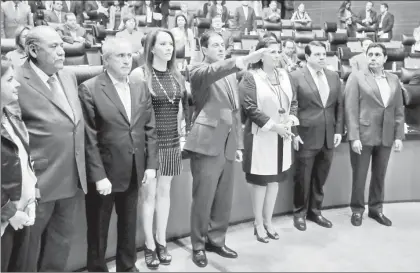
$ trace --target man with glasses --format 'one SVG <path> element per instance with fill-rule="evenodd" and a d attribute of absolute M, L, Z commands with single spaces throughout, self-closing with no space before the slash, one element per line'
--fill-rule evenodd
<path fill-rule="evenodd" d="M 156 178 L 156 171 L 158 167 L 157 144 L 157 134 L 155 128 L 155 118 L 152 106 L 151 96 L 146 83 L 135 85 L 129 82 L 128 76 L 131 70 L 132 62 L 132 50 L 130 42 L 124 38 L 108 37 L 102 47 L 105 72 L 79 85 L 79 96 L 81 101 L 86 122 L 86 161 L 88 188 L 88 193 L 86 197 L 87 241 L 88 245 L 87 254 L 87 270 L 95 272 L 109 272 L 105 258 L 109 225 L 114 204 L 118 218 L 117 223 L 117 241 L 116 268 L 117 272 L 139 272 L 135 265 L 136 259 L 136 233 L 138 194 L 140 185 Z"/>
<path fill-rule="evenodd" d="M 392 222 L 383 214 L 384 190 L 385 175 L 393 144 L 395 151 L 400 152 L 403 147 L 402 141 L 404 137 L 404 110 L 401 86 L 396 75 L 384 71 L 384 64 L 387 59 L 387 52 L 384 45 L 377 43 L 371 43 L 367 50 L 367 56 L 369 63 L 369 67 L 363 71 L 353 72 L 348 79 L 345 90 L 345 111 L 346 123 L 350 145 L 350 158 L 352 169 L 352 190 L 350 207 L 352 211 L 351 223 L 355 226 L 360 226 L 365 208 L 365 184 L 370 163 L 372 160 L 371 176 L 368 205 L 369 209 L 368 216 L 385 226 L 391 226 Z"/>
<path fill-rule="evenodd" d="M 305 53 L 307 64 L 304 68 L 291 73 L 291 77 L 298 102 L 298 118 L 300 122 L 294 137 L 294 147 L 296 151 L 296 169 L 294 195 L 294 226 L 301 231 L 306 230 L 306 219 L 312 221 L 325 228 L 332 228 L 332 223 L 322 216 L 321 212 L 324 195 L 323 187 L 327 179 L 333 158 L 334 150 L 341 142 L 343 130 L 343 110 L 340 78 L 336 72 L 326 69 L 326 47 L 322 42 L 312 41 L 305 48 Z"/>

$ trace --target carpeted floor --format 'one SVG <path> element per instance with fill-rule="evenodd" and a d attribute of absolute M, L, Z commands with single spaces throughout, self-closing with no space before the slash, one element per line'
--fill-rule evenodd
<path fill-rule="evenodd" d="M 258 242 L 253 234 L 253 227 L 251 222 L 230 227 L 227 239 L 227 245 L 238 252 L 239 258 L 233 260 L 223 258 L 213 253 L 206 253 L 210 263 L 206 268 L 202 269 L 194 265 L 191 259 L 191 246 L 189 237 L 168 244 L 168 248 L 173 256 L 173 263 L 169 266 L 160 266 L 158 271 L 167 272 L 185 272 L 194 271 L 213 272 L 217 271 L 230 272 L 244 271 L 248 272 L 287 271 L 357 271 L 420 272 L 420 203 L 398 203 L 394 204 L 386 204 L 384 212 L 393 222 L 393 227 L 386 227 L 367 217 L 366 212 L 362 227 L 353 227 L 350 222 L 351 213 L 349 208 L 323 211 L 323 215 L 334 223 L 333 229 L 322 228 L 311 222 L 307 221 L 307 229 L 304 233 L 293 228 L 292 216 L 277 217 L 274 221 L 277 231 L 280 235 L 280 240 L 265 244 Z M 145 265 L 143 252 L 139 252 L 137 266 L 141 271 L 149 271 Z M 115 271 L 115 262 L 109 262 L 109 271 Z"/>

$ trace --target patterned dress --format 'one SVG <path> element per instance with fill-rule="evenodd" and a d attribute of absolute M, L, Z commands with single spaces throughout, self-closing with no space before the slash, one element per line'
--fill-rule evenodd
<path fill-rule="evenodd" d="M 157 135 L 159 154 L 160 174 L 164 176 L 175 176 L 180 174 L 182 169 L 182 163 L 180 143 L 180 137 L 178 131 L 178 118 L 179 104 L 182 96 L 180 87 L 175 78 L 171 77 L 169 71 L 162 72 L 154 69 L 154 73 L 152 76 L 152 86 L 155 96 L 152 96 L 152 102 L 155 114 L 156 121 Z M 169 101 L 173 99 L 173 104 Z"/>

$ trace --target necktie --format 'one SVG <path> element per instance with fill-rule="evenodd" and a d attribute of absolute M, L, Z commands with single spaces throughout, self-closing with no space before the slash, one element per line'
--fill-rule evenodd
<path fill-rule="evenodd" d="M 61 12 L 58 12 L 56 13 L 58 18 L 59 23 L 61 23 Z"/>
<path fill-rule="evenodd" d="M 74 116 L 72 108 L 71 108 L 67 98 L 62 89 L 59 82 L 58 82 L 54 76 L 51 76 L 48 80 L 47 82 L 49 85 L 52 92 L 52 96 L 54 97 L 56 102 L 60 105 L 64 112 L 68 115 L 74 120 Z"/>
<path fill-rule="evenodd" d="M 129 121 L 131 121 L 131 96 L 129 87 L 126 84 L 118 82 L 116 85 L 116 89 L 120 91 L 119 93 L 125 110 Z"/>
<path fill-rule="evenodd" d="M 227 84 L 228 88 L 228 90 L 227 91 L 230 102 L 234 110 L 237 108 L 236 105 L 234 97 L 233 90 L 227 78 L 224 78 Z"/>
<path fill-rule="evenodd" d="M 329 93 L 329 88 L 328 84 L 324 81 L 323 73 L 321 71 L 317 71 L 318 83 L 318 90 L 320 95 L 323 106 L 325 107 L 328 99 Z"/>

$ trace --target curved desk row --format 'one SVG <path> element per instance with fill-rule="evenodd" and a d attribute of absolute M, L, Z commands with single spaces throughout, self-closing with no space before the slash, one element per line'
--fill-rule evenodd
<path fill-rule="evenodd" d="M 386 202 L 410 201 L 420 201 L 420 168 L 418 168 L 418 162 L 420 151 L 420 140 L 409 140 L 404 142 L 404 150 L 400 153 L 392 153 L 389 163 L 385 189 L 385 196 Z M 171 208 L 167 232 L 167 238 L 175 238 L 188 236 L 190 229 L 190 210 L 192 191 L 192 177 L 190 171 L 189 160 L 183 160 L 184 169 L 181 175 L 175 178 L 172 183 L 171 196 Z M 330 174 L 325 187 L 325 194 L 324 207 L 335 207 L 348 205 L 350 200 L 351 186 L 351 173 L 348 143 L 342 143 L 335 151 L 334 159 Z M 231 223 L 235 223 L 252 220 L 253 218 L 251 201 L 241 164 L 236 163 L 235 170 L 235 185 L 231 218 Z M 67 267 L 69 271 L 83 269 L 86 265 L 86 222 L 84 208 L 84 197 L 80 195 L 78 218 L 75 222 L 75 230 L 76 234 L 73 240 L 72 247 Z M 275 214 L 282 214 L 291 212 L 293 207 L 293 183 L 290 178 L 289 181 L 280 184 Z M 108 248 L 106 257 L 111 258 L 115 256 L 116 248 L 116 216 L 113 212 L 109 231 Z M 144 244 L 144 237 L 141 225 L 140 212 L 137 223 L 138 227 L 136 243 L 141 248 Z"/>

